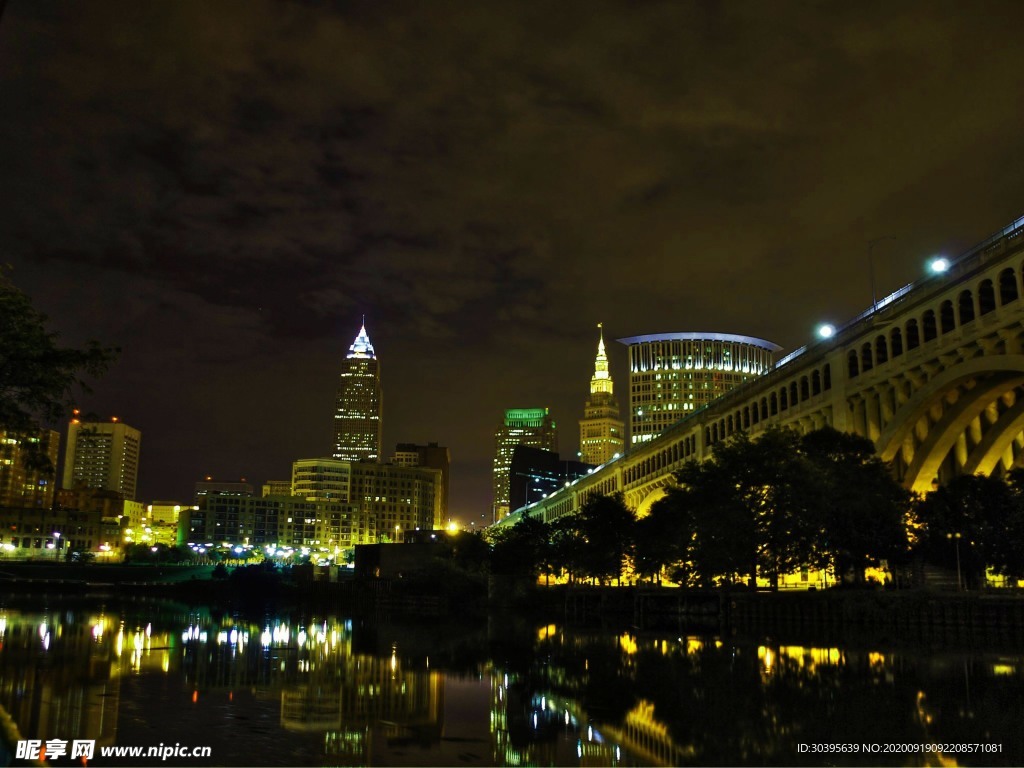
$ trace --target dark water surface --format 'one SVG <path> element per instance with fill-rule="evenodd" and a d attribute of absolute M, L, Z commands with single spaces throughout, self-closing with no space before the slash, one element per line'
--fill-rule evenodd
<path fill-rule="evenodd" d="M 579 630 L 556 624 L 535 626 L 511 619 L 482 624 L 370 621 L 335 615 L 284 612 L 241 616 L 165 602 L 102 602 L 34 597 L 0 599 L 0 704 L 26 739 L 96 739 L 95 765 L 938 765 L 1024 765 L 1024 648 L 864 645 L 827 647 L 774 640 Z M 172 746 L 210 746 L 209 759 L 102 758 L 100 746 Z"/>

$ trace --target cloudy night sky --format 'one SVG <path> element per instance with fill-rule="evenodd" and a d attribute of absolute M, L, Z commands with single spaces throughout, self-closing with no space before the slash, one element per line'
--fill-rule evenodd
<path fill-rule="evenodd" d="M 118 361 L 79 405 L 102 416 L 115 415 L 142 430 L 140 498 L 189 500 L 196 479 L 286 479 L 295 458 L 330 454 L 337 371 L 365 313 L 384 377 L 384 456 L 399 442 L 439 441 L 452 449 L 452 512 L 462 521 L 489 519 L 494 431 L 505 407 L 549 406 L 559 424 L 562 455 L 574 455 L 601 320 L 609 339 L 656 332 L 709 331 L 753 334 L 792 349 L 806 343 L 819 320 L 842 322 L 871 304 L 867 243 L 887 236 L 872 249 L 879 296 L 919 276 L 927 256 L 956 255 L 1024 213 L 1024 19 L 1020 2 L 420 2 L 65 2 L 8 0 L 0 18 L 0 258 L 69 346 L 93 338 L 122 348 Z M 617 393 L 626 412 L 625 347 L 609 343 Z"/>

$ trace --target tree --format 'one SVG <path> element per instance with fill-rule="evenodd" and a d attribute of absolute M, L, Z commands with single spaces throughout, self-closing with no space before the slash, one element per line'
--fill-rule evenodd
<path fill-rule="evenodd" d="M 689 461 L 675 476 L 680 486 L 678 493 L 670 493 L 658 504 L 664 504 L 681 526 L 680 552 L 682 563 L 675 571 L 673 581 L 694 586 L 709 587 L 719 582 L 730 583 L 738 576 L 753 578 L 756 571 L 756 528 L 753 514 L 742 495 L 733 468 L 720 464 L 718 452 L 706 462 Z"/>
<path fill-rule="evenodd" d="M 89 342 L 84 350 L 59 347 L 57 334 L 46 330 L 46 317 L 33 308 L 27 296 L 13 285 L 4 271 L 0 269 L 0 427 L 16 435 L 29 436 L 39 431 L 42 423 L 62 420 L 71 404 L 73 390 L 89 391 L 82 375 L 97 376 L 104 372 L 115 357 L 117 350 L 101 346 L 96 342 Z M 26 467 L 52 473 L 53 467 L 39 444 L 25 440 L 23 444 Z"/>
<path fill-rule="evenodd" d="M 979 476 L 959 476 L 946 485 L 928 493 L 918 504 L 918 512 L 923 528 L 919 549 L 927 562 L 951 569 L 959 567 L 965 586 L 978 587 L 984 581 L 986 565 L 994 565 L 998 571 L 1010 574 L 1019 568 L 1019 555 L 1006 546 L 1008 532 L 1019 531 L 1020 499 L 1009 484 L 998 478 Z"/>
<path fill-rule="evenodd" d="M 692 511 L 687 503 L 689 498 L 685 490 L 677 487 L 668 487 L 664 496 L 652 505 L 649 514 L 637 520 L 634 532 L 634 567 L 638 575 L 658 581 L 663 570 L 670 569 L 676 577 L 681 576 L 684 584 L 687 580 L 689 556 L 689 543 L 692 539 L 693 526 Z"/>
<path fill-rule="evenodd" d="M 1003 536 L 999 537 L 992 553 L 992 564 L 997 573 L 1012 579 L 1024 579 L 1024 470 L 1016 468 L 1008 472 L 1007 481 L 1014 496 L 1014 504 L 1009 516 Z"/>
<path fill-rule="evenodd" d="M 777 587 L 781 575 L 812 566 L 816 561 L 816 535 L 821 523 L 816 516 L 816 477 L 799 449 L 799 434 L 789 429 L 770 428 L 755 442 L 744 432 L 716 446 L 711 460 L 703 465 L 685 467 L 678 478 L 695 493 L 700 514 L 696 518 L 694 564 L 701 583 L 707 583 L 710 575 L 730 580 L 733 574 L 767 577 L 773 587 Z"/>
<path fill-rule="evenodd" d="M 801 449 L 816 471 L 817 517 L 822 523 L 819 533 L 818 549 L 832 564 L 837 577 L 844 582 L 850 576 L 855 583 L 863 583 L 866 568 L 886 560 L 891 564 L 904 559 L 908 549 L 905 520 L 910 503 L 910 494 L 896 482 L 889 470 L 877 455 L 870 439 L 824 427 L 801 437 Z"/>
<path fill-rule="evenodd" d="M 583 543 L 582 560 L 585 574 L 600 581 L 610 578 L 621 579 L 622 571 L 632 551 L 635 514 L 626 504 L 622 492 L 609 495 L 596 494 L 589 497 L 578 514 Z"/>
<path fill-rule="evenodd" d="M 541 520 L 531 517 L 527 512 L 514 525 L 495 529 L 489 534 L 492 546 L 491 557 L 491 571 L 496 574 L 526 576 L 537 578 L 548 542 L 548 528 Z"/>

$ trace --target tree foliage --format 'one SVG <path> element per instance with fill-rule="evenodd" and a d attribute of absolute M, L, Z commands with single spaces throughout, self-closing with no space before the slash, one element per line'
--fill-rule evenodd
<path fill-rule="evenodd" d="M 595 494 L 588 498 L 580 512 L 575 518 L 580 530 L 582 569 L 584 574 L 601 582 L 610 579 L 619 580 L 627 560 L 632 554 L 635 514 L 626 504 L 622 493 L 609 495 Z"/>
<path fill-rule="evenodd" d="M 83 376 L 96 376 L 105 371 L 118 351 L 90 341 L 84 349 L 67 348 L 59 346 L 57 333 L 46 330 L 46 317 L 35 309 L 27 296 L 12 284 L 4 271 L 0 269 L 0 426 L 13 434 L 28 436 L 39 431 L 42 424 L 58 421 L 67 415 L 74 390 L 89 391 Z M 35 444 L 25 441 L 27 466 L 46 471 L 52 471 L 49 460 L 41 450 L 31 450 Z"/>
<path fill-rule="evenodd" d="M 1024 469 L 1012 470 L 1006 478 L 962 477 L 916 501 L 894 478 L 867 439 L 825 427 L 802 435 L 791 429 L 769 428 L 755 441 L 743 433 L 717 446 L 708 461 L 686 463 L 647 515 L 637 520 L 621 495 L 591 495 L 577 515 L 565 515 L 549 524 L 527 517 L 500 533 L 492 557 L 492 567 L 520 570 L 535 577 L 540 573 L 567 575 L 570 582 L 618 580 L 628 563 L 639 578 L 657 582 L 664 577 L 684 586 L 707 587 L 765 579 L 777 587 L 782 576 L 806 569 L 830 569 L 840 582 L 864 583 L 868 567 L 895 568 L 909 564 L 911 557 L 955 569 L 957 552 L 967 586 L 981 586 L 987 567 L 1011 579 L 1024 578 Z"/>
<path fill-rule="evenodd" d="M 703 587 L 764 578 L 776 586 L 783 575 L 806 569 L 831 568 L 840 580 L 863 581 L 865 569 L 884 560 L 894 564 L 905 557 L 908 549 L 905 522 L 910 498 L 877 457 L 869 441 L 828 428 L 802 435 L 792 430 L 772 428 L 754 440 L 743 433 L 717 446 L 712 457 L 704 462 L 690 461 L 676 475 L 676 482 L 635 527 L 635 564 L 639 576 L 656 579 L 662 571 L 679 584 Z"/>
<path fill-rule="evenodd" d="M 927 494 L 917 505 L 917 513 L 922 527 L 918 550 L 926 562 L 949 569 L 959 568 L 966 587 L 974 589 L 984 581 L 986 567 L 991 567 L 996 573 L 1013 578 L 1024 578 L 1024 472 L 1014 469 L 1006 480 L 981 476 L 962 476 Z"/>
<path fill-rule="evenodd" d="M 877 455 L 870 439 L 824 427 L 801 437 L 801 449 L 817 473 L 816 492 L 819 496 L 821 535 L 819 546 L 841 579 L 850 576 L 857 583 L 863 582 L 866 567 L 878 565 L 884 560 L 897 565 L 906 559 L 908 549 L 905 517 L 910 505 L 910 494 L 896 482 L 888 468 Z"/>

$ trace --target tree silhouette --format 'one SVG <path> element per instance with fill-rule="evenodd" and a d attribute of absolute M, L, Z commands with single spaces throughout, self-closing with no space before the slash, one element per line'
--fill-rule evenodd
<path fill-rule="evenodd" d="M 104 372 L 114 358 L 116 350 L 91 342 L 82 350 L 59 347 L 57 334 L 46 330 L 46 317 L 33 308 L 28 297 L 13 285 L 4 271 L 0 269 L 0 426 L 15 435 L 29 437 L 38 432 L 42 424 L 61 420 L 70 408 L 73 390 L 90 391 L 81 377 L 86 374 L 96 376 Z M 53 468 L 40 443 L 24 440 L 22 444 L 26 467 L 52 474 Z"/>
<path fill-rule="evenodd" d="M 800 442 L 801 449 L 814 468 L 816 476 L 814 491 L 817 495 L 818 518 L 821 522 L 818 546 L 826 561 L 830 561 L 838 578 L 845 581 L 849 575 L 855 583 L 863 583 L 865 569 L 884 560 L 894 564 L 904 560 L 908 549 L 905 518 L 910 502 L 910 494 L 896 482 L 889 470 L 877 455 L 870 439 L 824 427 L 804 435 Z"/>

